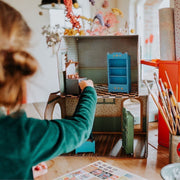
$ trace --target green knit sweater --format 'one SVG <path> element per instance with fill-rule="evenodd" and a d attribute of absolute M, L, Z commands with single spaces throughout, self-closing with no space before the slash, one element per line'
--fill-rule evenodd
<path fill-rule="evenodd" d="M 82 93 L 78 104 L 75 112 L 72 118 L 68 119 L 52 120 L 41 120 L 33 118 L 27 118 L 26 113 L 23 111 L 17 112 L 8 116 L 4 115 L 0 112 L 0 179 L 33 179 L 32 166 L 36 165 L 43 161 L 49 160 L 61 154 L 69 152 L 73 150 L 85 141 L 89 136 L 92 129 L 94 118 L 97 98 L 95 89 L 91 87 L 86 87 Z"/>

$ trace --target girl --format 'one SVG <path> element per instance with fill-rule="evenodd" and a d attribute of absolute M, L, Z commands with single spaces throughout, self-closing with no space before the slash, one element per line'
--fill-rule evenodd
<path fill-rule="evenodd" d="M 69 152 L 73 150 L 88 138 L 92 129 L 96 105 L 97 98 L 95 89 L 93 87 L 93 82 L 89 80 L 80 83 L 80 88 L 83 90 L 78 104 L 72 119 L 58 119 L 50 121 L 46 120 L 41 120 L 33 118 L 27 118 L 26 113 L 21 110 L 17 110 L 13 113 L 9 115 L 4 114 L 2 110 L 0 110 L 0 179 L 33 179 L 32 167 L 43 161 L 51 159 L 61 154 Z M 12 7 L 1 0 L 0 1 L 0 106 L 14 110 L 21 104 L 24 90 L 23 86 L 26 79 L 35 73 L 37 69 L 37 63 L 33 56 L 26 52 L 29 43 L 31 32 L 29 27 L 19 12 Z"/>

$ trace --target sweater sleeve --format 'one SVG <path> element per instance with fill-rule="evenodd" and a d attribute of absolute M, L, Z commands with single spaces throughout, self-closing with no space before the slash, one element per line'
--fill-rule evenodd
<path fill-rule="evenodd" d="M 71 118 L 67 119 L 51 120 L 50 121 L 46 120 L 40 120 L 29 118 L 29 124 L 30 142 L 31 146 L 30 149 L 32 157 L 32 164 L 35 165 L 40 162 L 48 160 L 53 158 L 61 154 L 69 152 L 73 150 L 88 139 L 92 129 L 94 118 L 96 107 L 97 97 L 96 92 L 94 88 L 88 86 L 84 90 L 81 95 L 77 106 L 74 114 Z"/>

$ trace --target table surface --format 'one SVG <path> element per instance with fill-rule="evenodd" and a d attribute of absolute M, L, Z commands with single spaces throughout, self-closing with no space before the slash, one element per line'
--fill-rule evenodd
<path fill-rule="evenodd" d="M 169 152 L 168 148 L 161 146 L 158 145 L 158 128 L 157 130 L 158 123 L 156 122 L 150 122 L 149 125 L 148 149 L 148 158 L 146 159 L 123 158 L 104 157 L 90 156 L 64 156 L 62 155 L 52 160 L 46 162 L 48 166 L 48 173 L 40 177 L 36 178 L 36 180 L 51 180 L 63 175 L 67 173 L 83 167 L 98 160 L 101 160 L 112 165 L 128 171 L 143 177 L 147 179 L 158 180 L 162 179 L 160 175 L 160 171 L 165 165 L 169 164 Z"/>

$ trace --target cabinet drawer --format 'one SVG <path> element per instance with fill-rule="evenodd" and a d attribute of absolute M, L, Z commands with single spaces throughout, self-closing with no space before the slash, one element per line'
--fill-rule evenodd
<path fill-rule="evenodd" d="M 129 89 L 128 86 L 129 85 L 123 85 L 113 84 L 109 84 L 109 90 L 108 88 L 109 92 L 129 92 L 129 90 L 127 89 Z"/>

